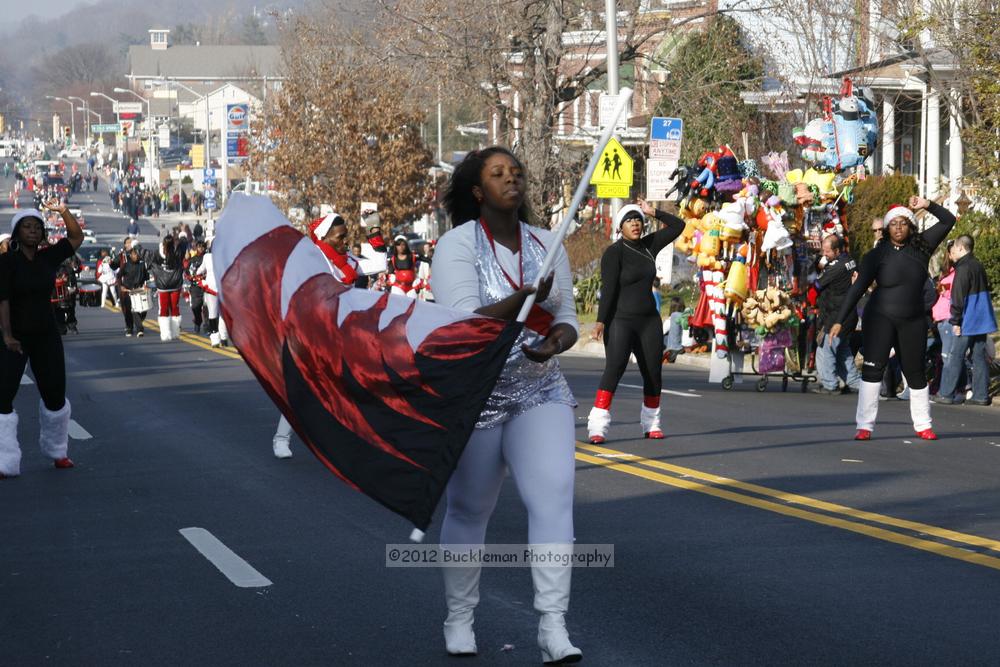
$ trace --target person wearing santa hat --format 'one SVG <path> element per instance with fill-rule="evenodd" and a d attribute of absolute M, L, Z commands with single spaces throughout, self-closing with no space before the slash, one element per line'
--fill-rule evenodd
<path fill-rule="evenodd" d="M 642 198 L 638 205 L 632 204 L 622 207 L 616 215 L 615 224 L 622 236 L 603 253 L 601 261 L 601 293 L 593 338 L 605 340 L 605 367 L 588 421 L 589 442 L 596 444 L 605 442 L 611 421 L 610 408 L 614 393 L 626 368 L 631 354 L 635 355 L 643 381 L 643 405 L 640 411 L 640 422 L 645 438 L 660 439 L 664 437 L 660 424 L 660 404 L 662 381 L 663 335 L 661 318 L 652 294 L 652 286 L 656 276 L 655 259 L 658 253 L 683 232 L 685 224 L 680 218 L 655 209 Z M 655 217 L 663 225 L 658 231 L 642 236 L 643 228 L 648 217 Z"/>
<path fill-rule="evenodd" d="M 18 438 L 18 416 L 13 403 L 29 360 L 40 395 L 39 412 L 39 444 L 44 455 L 53 461 L 56 468 L 65 469 L 74 467 L 68 456 L 68 428 L 72 409 L 66 395 L 65 358 L 61 338 L 50 301 L 59 268 L 81 246 L 84 236 L 78 222 L 66 206 L 55 198 L 44 203 L 45 208 L 60 215 L 66 227 L 67 236 L 53 244 L 43 247 L 45 236 L 44 214 L 37 210 L 26 210 L 15 214 L 11 221 L 11 250 L 0 257 L 0 318 L 4 347 L 0 352 L 0 480 L 20 475 L 21 450 Z"/>
<path fill-rule="evenodd" d="M 333 275 L 345 285 L 353 286 L 359 277 L 358 260 L 347 251 L 347 229 L 345 220 L 337 213 L 332 213 L 314 220 L 309 224 L 309 236 L 330 262 Z M 281 459 L 290 458 L 292 454 L 289 445 L 292 431 L 292 427 L 285 417 L 281 414 L 272 442 L 274 457 Z"/>
<path fill-rule="evenodd" d="M 419 290 L 423 287 L 423 281 L 417 277 L 420 261 L 412 251 L 406 238 L 401 235 L 394 238 L 393 251 L 387 262 L 388 281 L 391 293 L 416 298 Z"/>
<path fill-rule="evenodd" d="M 882 377 L 889 358 L 890 350 L 894 349 L 910 391 L 910 411 L 914 429 L 919 437 L 926 440 L 937 440 L 932 425 L 925 359 L 928 326 L 924 303 L 924 289 L 928 279 L 928 264 L 933 253 L 955 225 L 956 217 L 946 208 L 920 197 L 914 196 L 909 199 L 909 208 L 895 205 L 884 215 L 884 237 L 861 260 L 857 278 L 846 295 L 828 335 L 839 337 L 842 324 L 852 316 L 861 297 L 873 282 L 877 285 L 867 303 L 862 317 L 863 349 L 864 361 L 856 414 L 857 429 L 854 440 L 870 440 L 876 419 Z M 939 221 L 920 233 L 913 212 L 918 210 L 926 210 Z"/>

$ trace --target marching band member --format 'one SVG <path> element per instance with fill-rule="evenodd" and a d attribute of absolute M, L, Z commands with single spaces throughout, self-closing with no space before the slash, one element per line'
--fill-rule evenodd
<path fill-rule="evenodd" d="M 78 222 L 66 206 L 53 198 L 44 204 L 46 208 L 61 215 L 67 229 L 67 237 L 50 246 L 39 248 L 45 237 L 44 214 L 36 210 L 26 210 L 15 214 L 11 220 L 12 250 L 0 257 L 0 322 L 5 348 L 0 355 L 0 479 L 20 475 L 21 452 L 17 434 L 18 417 L 12 404 L 29 360 L 41 398 L 39 407 L 40 425 L 39 443 L 43 453 L 53 461 L 56 468 L 70 468 L 74 465 L 68 457 L 68 431 L 71 407 L 66 397 L 65 358 L 61 339 L 49 300 L 55 284 L 57 270 L 64 261 L 73 257 L 85 238 Z"/>
<path fill-rule="evenodd" d="M 335 212 L 314 220 L 309 226 L 309 237 L 323 253 L 330 263 L 333 275 L 344 284 L 351 286 L 355 284 L 359 275 L 358 260 L 347 252 L 347 229 L 345 220 Z M 282 414 L 271 443 L 275 458 L 283 459 L 291 457 L 290 442 L 292 427 Z"/>
<path fill-rule="evenodd" d="M 446 491 L 447 507 L 440 538 L 445 549 L 483 546 L 486 528 L 509 468 L 528 513 L 528 538 L 533 555 L 548 550 L 571 556 L 573 548 L 573 502 L 575 433 L 573 395 L 554 357 L 572 347 L 579 336 L 569 264 L 564 248 L 556 256 L 555 273 L 541 280 L 536 303 L 494 389 L 451 478 Z M 553 236 L 549 231 L 528 226 L 525 202 L 526 179 L 522 165 L 506 148 L 494 147 L 470 153 L 453 172 L 444 203 L 456 226 L 439 240 L 435 256 L 435 297 L 439 305 L 513 321 L 533 288 Z M 564 620 L 570 597 L 571 565 L 544 567 L 533 564 L 534 607 L 540 614 L 538 640 L 544 662 L 576 662 L 583 654 L 570 643 Z M 454 656 L 477 653 L 473 626 L 473 613 L 479 599 L 480 567 L 444 567 L 443 572 L 448 615 L 443 627 L 447 651 Z"/>
<path fill-rule="evenodd" d="M 423 281 L 418 278 L 419 261 L 410 248 L 406 238 L 400 235 L 394 239 L 394 246 L 392 255 L 388 258 L 387 265 L 388 281 L 391 293 L 416 298 L 419 291 L 423 286 Z"/>

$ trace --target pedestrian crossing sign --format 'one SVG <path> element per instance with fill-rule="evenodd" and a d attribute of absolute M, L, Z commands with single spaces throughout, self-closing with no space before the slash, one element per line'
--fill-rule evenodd
<path fill-rule="evenodd" d="M 633 160 L 617 139 L 612 137 L 605 148 L 590 181 L 590 185 L 601 186 L 618 186 L 616 190 L 630 187 L 633 183 Z"/>

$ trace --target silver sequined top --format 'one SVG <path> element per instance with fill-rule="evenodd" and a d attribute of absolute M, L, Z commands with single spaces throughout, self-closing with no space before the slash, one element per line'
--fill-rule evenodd
<path fill-rule="evenodd" d="M 542 364 L 527 359 L 521 348 L 522 342 L 532 346 L 539 344 L 543 337 L 525 326 L 513 347 L 501 375 L 476 424 L 476 428 L 489 428 L 497 426 L 533 408 L 546 403 L 562 403 L 575 408 L 577 404 L 555 356 Z M 515 290 L 504 275 L 489 240 L 480 224 L 475 224 L 476 269 L 479 276 L 480 299 L 483 305 L 494 304 L 513 294 Z M 532 284 L 540 272 L 546 250 L 526 225 L 521 224 L 522 263 L 524 284 Z M 572 294 L 554 285 L 547 299 L 541 306 L 551 312 L 557 312 L 563 298 L 572 299 Z"/>

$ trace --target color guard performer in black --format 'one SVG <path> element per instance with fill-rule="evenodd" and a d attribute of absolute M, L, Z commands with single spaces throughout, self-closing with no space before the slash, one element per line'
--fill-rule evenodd
<path fill-rule="evenodd" d="M 938 439 L 932 428 L 925 362 L 928 327 L 924 302 L 924 289 L 927 282 L 929 258 L 952 229 L 956 220 L 953 214 L 943 207 L 920 197 L 914 196 L 909 199 L 909 207 L 895 206 L 885 214 L 883 238 L 862 259 L 856 280 L 846 295 L 829 333 L 833 337 L 839 336 L 842 324 L 853 314 L 859 300 L 873 282 L 877 284 L 864 310 L 862 324 L 864 362 L 856 415 L 857 429 L 855 440 L 869 440 L 876 420 L 881 382 L 890 352 L 894 348 L 910 392 L 910 410 L 914 428 L 919 437 L 926 440 Z M 921 233 L 917 230 L 914 215 L 911 210 L 926 209 L 939 222 Z"/>
<path fill-rule="evenodd" d="M 604 338 L 606 353 L 606 364 L 588 421 L 589 441 L 595 444 L 604 443 L 611 422 L 610 407 L 615 390 L 627 366 L 630 355 L 635 354 L 643 381 L 643 406 L 640 413 L 640 420 L 645 438 L 660 439 L 664 438 L 660 425 L 660 402 L 662 382 L 663 335 L 661 318 L 652 295 L 652 285 L 656 275 L 655 256 L 683 232 L 686 223 L 678 217 L 656 210 L 646 200 L 638 199 L 639 205 L 626 205 L 618 212 L 615 222 L 622 236 L 604 252 L 601 261 L 602 286 L 594 339 Z M 655 217 L 663 225 L 660 230 L 643 237 L 642 233 L 647 217 Z"/>
<path fill-rule="evenodd" d="M 41 398 L 39 443 L 43 453 L 54 461 L 56 468 L 70 468 L 74 465 L 67 456 L 69 423 L 71 407 L 65 396 L 66 383 L 65 362 L 61 338 L 50 302 L 57 271 L 62 263 L 73 256 L 85 237 L 78 223 L 67 207 L 55 198 L 45 203 L 45 208 L 60 214 L 65 224 L 67 237 L 50 246 L 38 248 L 45 239 L 44 214 L 34 209 L 16 213 L 11 220 L 12 250 L 0 257 L 0 326 L 5 347 L 0 354 L 0 479 L 19 475 L 21 455 L 17 434 L 18 417 L 12 405 L 29 359 Z"/>

